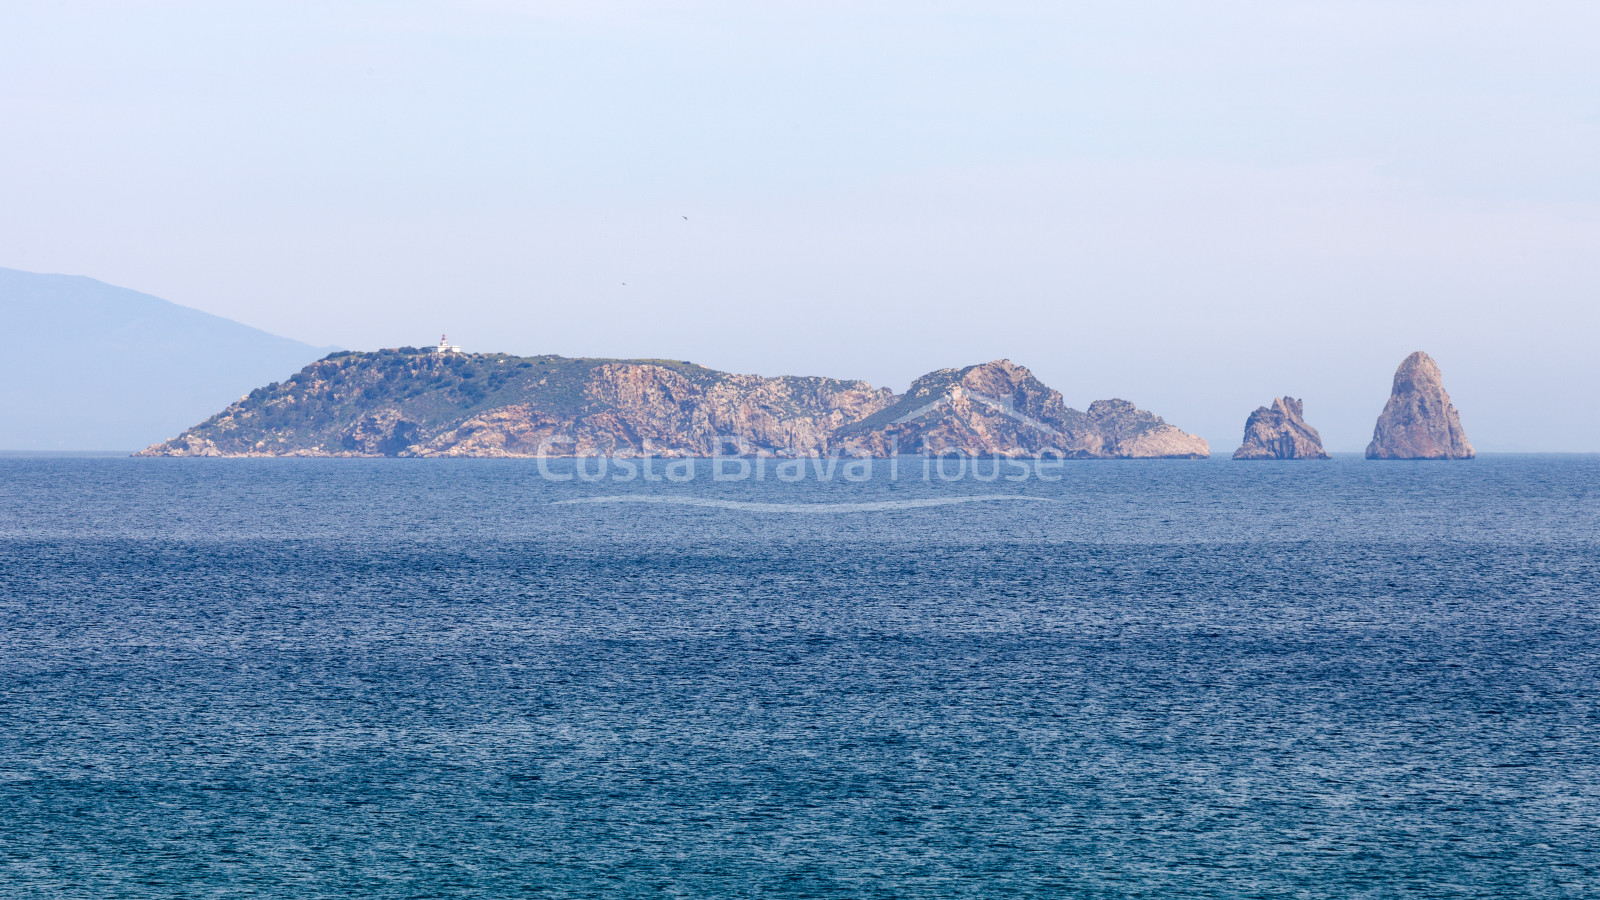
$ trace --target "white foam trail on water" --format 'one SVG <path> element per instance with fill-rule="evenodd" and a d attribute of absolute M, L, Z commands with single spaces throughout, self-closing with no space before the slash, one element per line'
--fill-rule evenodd
<path fill-rule="evenodd" d="M 649 495 L 615 495 L 609 496 L 552 501 L 550 505 L 600 504 L 609 503 L 647 503 L 727 509 L 740 511 L 815 514 L 831 514 L 911 509 L 996 501 L 1056 502 L 1048 498 L 1008 495 L 918 499 L 845 503 L 783 503 L 736 501 L 704 498 Z"/>

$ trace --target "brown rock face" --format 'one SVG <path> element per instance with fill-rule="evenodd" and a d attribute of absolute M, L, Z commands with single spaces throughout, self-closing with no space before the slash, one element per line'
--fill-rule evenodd
<path fill-rule="evenodd" d="M 378 410 L 362 416 L 339 435 L 339 447 L 356 455 L 366 455 L 393 456 L 415 440 L 418 428 L 416 424 L 405 420 L 401 412 L 393 408 Z"/>
<path fill-rule="evenodd" d="M 1459 419 L 1459 415 L 1443 385 L 1441 371 L 1433 359 L 1419 350 L 1406 357 L 1395 374 L 1391 396 L 1376 424 L 1373 439 L 1366 451 L 1367 459 L 1445 460 L 1474 458 L 1476 452 L 1468 441 Z"/>
<path fill-rule="evenodd" d="M 918 379 L 892 406 L 838 433 L 836 442 L 844 452 L 876 456 L 906 453 L 1021 456 L 1047 453 L 1076 458 L 1196 458 L 1209 456 L 1209 445 L 1201 438 L 1184 432 L 1124 400 L 1095 401 L 1087 413 L 1066 407 L 1061 394 L 1040 382 L 1027 368 L 1002 359 L 964 369 L 942 369 Z"/>
<path fill-rule="evenodd" d="M 1085 437 L 1085 445 L 1095 457 L 1132 459 L 1141 458 L 1204 458 L 1210 455 L 1209 443 L 1201 437 L 1187 433 L 1167 423 L 1159 416 L 1138 408 L 1131 402 L 1119 399 L 1092 402 L 1085 416 L 1089 429 Z"/>
<path fill-rule="evenodd" d="M 416 456 L 640 456 L 673 457 L 748 454 L 783 456 L 826 455 L 831 435 L 840 426 L 863 418 L 892 403 L 893 393 L 864 383 L 811 378 L 728 375 L 706 385 L 659 365 L 618 363 L 597 366 L 584 390 L 589 403 L 578 415 L 549 415 L 533 404 L 516 404 L 484 412 L 439 435 L 413 451 Z"/>
<path fill-rule="evenodd" d="M 1324 451 L 1318 432 L 1304 421 L 1302 401 L 1286 396 L 1275 399 L 1271 407 L 1259 407 L 1249 416 L 1245 428 L 1243 444 L 1233 454 L 1233 459 L 1246 460 L 1293 459 L 1329 459 L 1328 454 Z"/>

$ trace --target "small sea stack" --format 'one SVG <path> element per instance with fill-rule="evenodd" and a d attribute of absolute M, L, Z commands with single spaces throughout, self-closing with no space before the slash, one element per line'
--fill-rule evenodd
<path fill-rule="evenodd" d="M 1304 422 L 1302 401 L 1292 397 L 1276 397 L 1271 406 L 1261 406 L 1250 414 L 1245 426 L 1243 442 L 1233 455 L 1236 460 L 1328 459 L 1317 430 Z"/>
<path fill-rule="evenodd" d="M 1459 415 L 1442 383 L 1442 373 L 1435 361 L 1423 351 L 1411 353 L 1400 365 L 1394 377 L 1391 396 L 1376 423 L 1373 439 L 1366 451 L 1366 459 L 1395 460 L 1446 460 L 1475 458 L 1475 452 L 1460 423 Z"/>

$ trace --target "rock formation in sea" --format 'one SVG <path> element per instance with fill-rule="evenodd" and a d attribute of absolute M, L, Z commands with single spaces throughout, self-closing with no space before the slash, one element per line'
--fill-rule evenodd
<path fill-rule="evenodd" d="M 1302 400 L 1285 396 L 1274 399 L 1272 406 L 1259 407 L 1249 415 L 1245 428 L 1243 442 L 1233 455 L 1236 460 L 1306 459 L 1329 459 L 1328 454 L 1324 451 L 1318 432 L 1304 421 Z"/>
<path fill-rule="evenodd" d="M 1411 354 L 1400 365 L 1394 378 L 1391 396 L 1376 423 L 1373 439 L 1366 451 L 1367 459 L 1436 460 L 1473 458 L 1476 454 L 1460 423 L 1459 415 L 1443 385 L 1441 372 L 1434 360 L 1419 350 Z"/>
<path fill-rule="evenodd" d="M 794 457 L 832 454 L 885 456 L 900 453 L 937 453 L 1027 455 L 1043 452 L 1082 458 L 1200 457 L 1209 454 L 1207 443 L 1122 400 L 1096 401 L 1086 413 L 1066 408 L 1059 393 L 1042 384 L 1025 368 L 1004 360 L 923 375 L 904 396 L 854 380 L 727 374 L 676 360 L 605 360 L 425 352 L 407 348 L 369 353 L 337 353 L 307 367 L 286 382 L 261 388 L 176 438 L 140 452 L 152 456 L 632 456 L 681 457 L 731 454 Z"/>
<path fill-rule="evenodd" d="M 897 453 L 989 455 L 995 454 L 1016 456 L 1049 452 L 1070 458 L 1198 458 L 1210 455 L 1207 441 L 1169 425 L 1159 417 L 1120 399 L 1095 401 L 1085 413 L 1066 407 L 1061 394 L 1040 382 L 1028 369 L 1004 359 L 961 369 L 943 369 L 921 377 L 893 405 L 839 431 L 838 444 L 846 452 L 885 457 Z"/>

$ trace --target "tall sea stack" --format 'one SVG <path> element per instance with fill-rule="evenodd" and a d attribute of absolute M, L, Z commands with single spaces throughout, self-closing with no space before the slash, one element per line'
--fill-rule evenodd
<path fill-rule="evenodd" d="M 1443 385 L 1441 372 L 1434 360 L 1419 350 L 1413 353 L 1402 362 L 1395 374 L 1391 396 L 1376 424 L 1373 439 L 1366 451 L 1367 459 L 1437 460 L 1474 458 L 1475 453 L 1461 425 L 1458 413 Z"/>
<path fill-rule="evenodd" d="M 1275 399 L 1272 405 L 1257 408 L 1249 417 L 1246 424 L 1243 442 L 1232 456 L 1237 460 L 1310 459 L 1328 459 L 1317 431 L 1304 421 L 1302 401 L 1286 396 Z"/>

